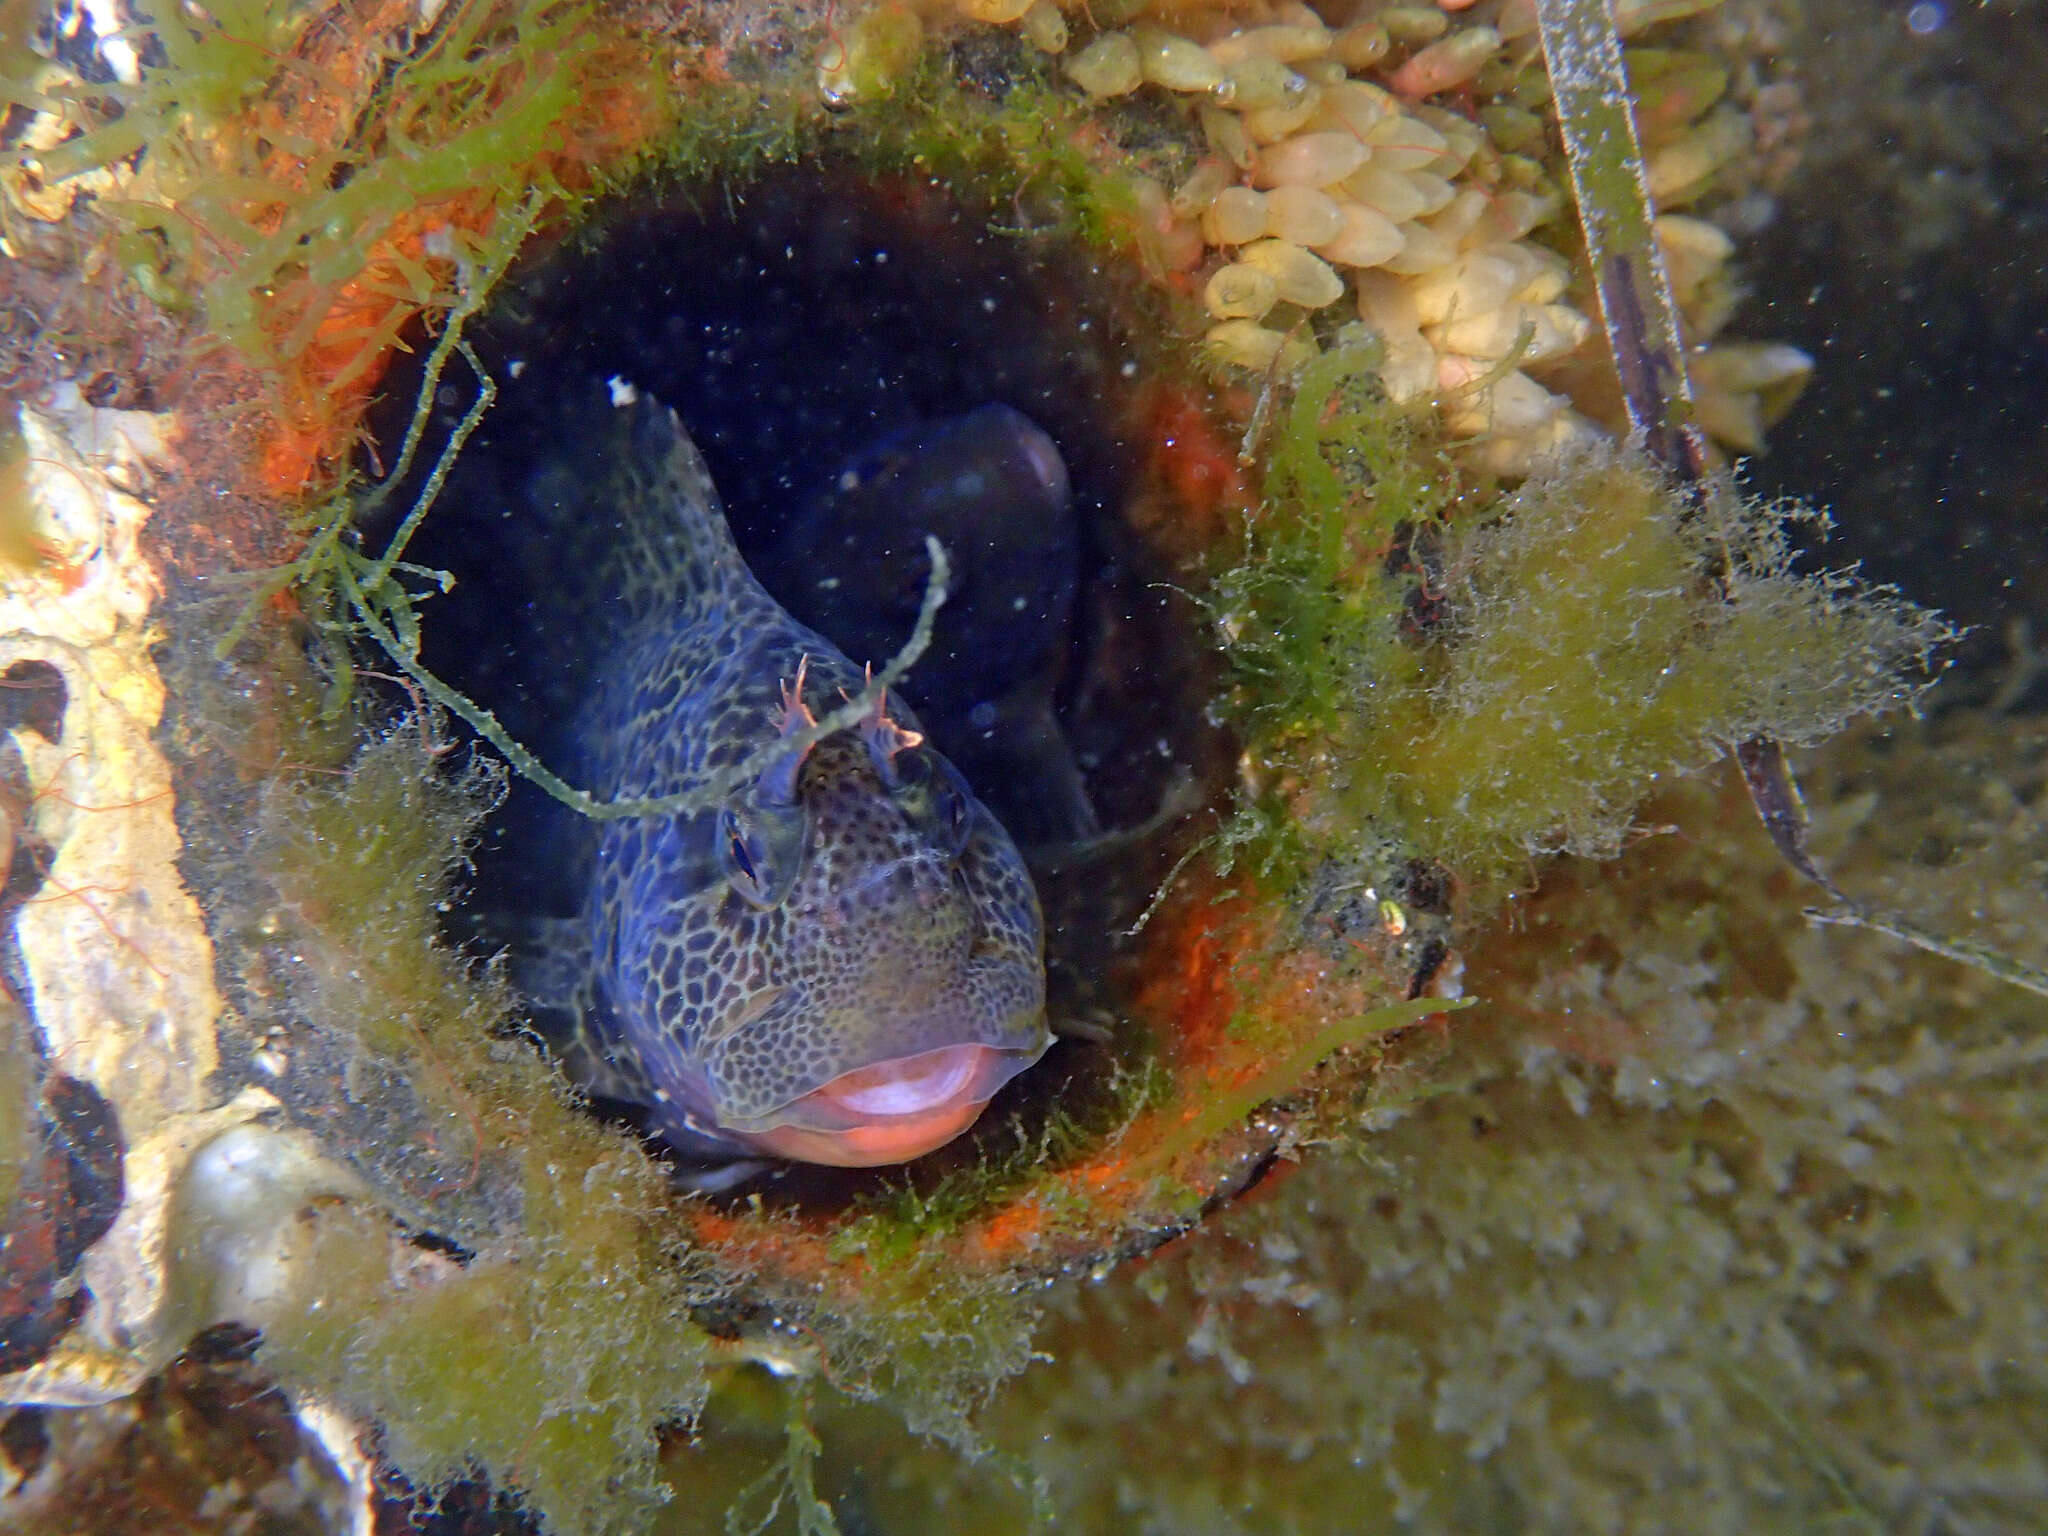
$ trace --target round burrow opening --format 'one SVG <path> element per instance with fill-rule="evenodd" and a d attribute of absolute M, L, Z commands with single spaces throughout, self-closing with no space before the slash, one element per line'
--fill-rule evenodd
<path fill-rule="evenodd" d="M 1008 230 L 931 179 L 883 179 L 831 160 L 771 171 L 740 185 L 624 196 L 523 262 L 469 333 L 497 397 L 458 457 L 407 558 L 456 579 L 422 607 L 423 661 L 574 782 L 588 754 L 589 700 L 620 656 L 622 611 L 594 574 L 613 567 L 630 518 L 561 514 L 569 487 L 599 476 L 621 412 L 650 397 L 673 410 L 701 452 L 747 564 L 778 601 L 859 663 L 883 664 L 911 632 L 928 570 L 923 534 L 940 536 L 956 569 L 931 647 L 900 688 L 929 734 L 1023 848 L 1045 913 L 1049 1017 L 1061 1040 L 998 1096 L 972 1132 L 917 1163 L 934 1177 L 1051 1125 L 1110 1124 L 1146 1044 L 1122 1012 L 1131 959 L 1121 938 L 1158 888 L 1230 774 L 1229 742 L 1205 718 L 1216 680 L 1185 577 L 1135 529 L 1157 523 L 1166 489 L 1151 469 L 1162 381 L 1172 379 L 1159 312 L 1133 272 L 1062 239 Z M 480 843 L 459 931 L 523 952 L 582 913 L 596 855 L 596 826 L 517 777 Z M 784 1163 L 742 1187 L 811 1204 L 838 1202 L 899 1170 L 847 1171 Z M 477 397 L 458 364 L 436 390 L 432 425 L 445 439 Z M 409 418 L 414 379 L 394 378 L 377 443 L 387 461 Z"/>

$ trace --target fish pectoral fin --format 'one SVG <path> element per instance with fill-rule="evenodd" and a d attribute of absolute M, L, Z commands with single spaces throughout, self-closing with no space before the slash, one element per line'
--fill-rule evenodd
<path fill-rule="evenodd" d="M 722 1194 L 764 1175 L 778 1171 L 781 1165 L 770 1159 L 756 1158 L 743 1158 L 739 1160 L 719 1163 L 680 1163 L 671 1165 L 670 1176 L 674 1186 L 686 1192 L 705 1195 Z"/>
<path fill-rule="evenodd" d="M 1103 830 L 1074 750 L 1053 709 L 1050 687 L 1042 680 L 1034 680 L 986 703 L 994 710 L 994 723 L 983 736 L 956 755 L 971 784 L 1004 786 L 1006 793 L 995 808 L 1005 827 L 1030 857 L 1038 847 L 1062 847 L 1099 837 Z"/>
<path fill-rule="evenodd" d="M 1116 857 L 1139 845 L 1173 823 L 1200 810 L 1206 800 L 1202 787 L 1190 772 L 1183 768 L 1177 772 L 1154 812 L 1138 825 L 1105 831 L 1093 837 L 1065 843 L 1033 845 L 1024 852 L 1033 872 L 1041 877 L 1064 873 Z"/>
<path fill-rule="evenodd" d="M 653 1107 L 661 1101 L 659 1093 L 607 1007 L 600 999 L 586 998 L 574 1009 L 538 1009 L 533 1017 L 535 1030 L 572 1083 L 589 1097 Z"/>
<path fill-rule="evenodd" d="M 1105 1010 L 1092 1010 L 1092 1015 L 1075 1014 L 1060 1016 L 1048 1016 L 1048 1029 L 1057 1038 L 1083 1040 L 1103 1046 L 1114 1046 L 1116 1034 L 1116 1017 Z"/>
<path fill-rule="evenodd" d="M 657 1103 L 656 1091 L 606 999 L 595 984 L 589 922 L 585 919 L 541 919 L 532 924 L 526 938 L 512 951 L 511 979 L 528 1004 L 532 1029 L 570 1080 L 588 1096 L 644 1106 Z"/>
<path fill-rule="evenodd" d="M 510 976 L 516 990 L 536 1009 L 556 1011 L 577 1009 L 592 970 L 593 949 L 588 917 L 537 918 L 520 921 L 515 932 L 503 918 L 491 936 L 510 952 Z"/>

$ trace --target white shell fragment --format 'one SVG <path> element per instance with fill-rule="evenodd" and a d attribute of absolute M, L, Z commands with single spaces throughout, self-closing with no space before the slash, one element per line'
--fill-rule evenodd
<path fill-rule="evenodd" d="M 91 408 L 69 387 L 43 412 L 21 409 L 28 516 L 47 555 L 44 564 L 0 579 L 0 670 L 28 660 L 54 668 L 63 678 L 67 702 L 57 743 L 25 728 L 11 732 L 34 794 L 26 825 L 57 850 L 41 894 L 9 913 L 29 984 L 26 998 L 46 1057 L 94 1088 L 116 1111 L 123 1141 L 126 1200 L 112 1230 L 84 1256 L 84 1279 L 94 1298 L 84 1318 L 45 1361 L 0 1380 L 0 1401 L 79 1405 L 109 1401 L 134 1389 L 184 1339 L 165 1339 L 164 1208 L 170 1187 L 196 1142 L 259 1106 L 214 1104 L 204 1085 L 217 1064 L 214 1024 L 220 1008 L 202 915 L 179 878 L 168 766 L 153 741 L 165 695 L 152 658 L 149 613 L 158 585 L 138 543 L 149 510 L 139 497 L 163 451 L 160 417 Z"/>
<path fill-rule="evenodd" d="M 158 582 L 141 548 L 152 468 L 163 456 L 166 417 L 91 408 L 68 386 L 38 408 L 23 407 L 25 516 L 45 557 L 39 565 L 0 576 L 0 671 L 26 661 L 54 668 L 64 682 L 65 704 L 57 742 L 24 725 L 9 733 L 34 793 L 23 818 L 55 854 L 41 890 L 9 912 L 26 979 L 23 997 L 45 1058 L 66 1075 L 89 1084 L 114 1109 L 122 1145 L 123 1203 L 111 1227 L 83 1256 L 80 1275 L 92 1298 L 80 1321 L 41 1361 L 0 1379 L 0 1402 L 79 1407 L 107 1403 L 133 1392 L 216 1316 L 193 1287 L 234 1291 L 279 1260 L 260 1235 L 233 1256 L 229 1271 L 195 1278 L 176 1264 L 171 1224 L 201 1147 L 246 1130 L 278 1104 L 260 1087 L 221 1094 L 208 1082 L 220 1064 L 214 955 L 199 906 L 182 882 L 169 766 L 154 741 L 166 695 L 151 652 Z"/>
<path fill-rule="evenodd" d="M 176 1222 L 179 1240 L 173 1259 L 184 1314 L 192 1330 L 228 1321 L 261 1328 L 299 1315 L 313 1300 L 320 1226 L 339 1206 L 375 1198 L 356 1173 L 330 1159 L 313 1135 L 288 1125 L 261 1120 L 240 1123 L 203 1143 L 192 1156 L 181 1182 Z M 432 1283 L 456 1271 L 454 1260 L 408 1242 L 396 1227 L 386 1229 L 386 1260 L 394 1279 L 413 1286 Z"/>

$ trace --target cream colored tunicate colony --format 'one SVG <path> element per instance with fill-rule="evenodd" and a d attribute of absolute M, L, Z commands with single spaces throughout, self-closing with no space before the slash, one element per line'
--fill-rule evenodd
<path fill-rule="evenodd" d="M 1540 164 L 1541 118 L 1507 100 L 1488 100 L 1483 72 L 1538 68 L 1532 5 L 1504 0 L 1481 23 L 1454 3 L 1378 5 L 1347 27 L 1332 27 L 1308 5 L 1283 0 L 1255 20 L 1176 11 L 1172 27 L 1130 10 L 1063 58 L 1065 75 L 1086 94 L 1102 100 L 1154 89 L 1188 101 L 1208 152 L 1174 189 L 1131 175 L 1149 263 L 1191 276 L 1212 319 L 1205 347 L 1221 365 L 1261 373 L 1297 366 L 1317 352 L 1311 315 L 1353 309 L 1382 347 L 1384 385 L 1397 400 L 1435 400 L 1443 423 L 1477 465 L 1511 475 L 1600 430 L 1539 379 L 1593 339 L 1593 320 L 1569 300 L 1567 262 L 1531 235 L 1565 213 L 1565 201 Z M 1796 391 L 1811 363 L 1791 348 L 1704 345 L 1727 315 L 1729 285 L 1718 276 L 1732 245 L 1713 224 L 1680 215 L 1658 220 L 1659 238 L 1694 340 L 1702 424 L 1738 451 L 1754 450 L 1775 406 Z M 1650 178 L 1667 200 L 1692 195 L 1740 148 L 1746 119 L 1724 104 L 1655 148 Z M 956 0 L 970 17 L 1011 20 L 1045 52 L 1062 53 L 1066 29 L 1052 0 Z M 1625 31 L 1705 8 L 1717 0 L 1627 0 Z M 1479 120 L 1441 105 L 1430 98 L 1477 91 Z"/>
<path fill-rule="evenodd" d="M 1452 27 L 1442 9 L 1392 6 L 1351 27 L 1334 29 L 1304 5 L 1281 5 L 1261 23 L 1191 37 L 1144 21 L 1103 32 L 1066 60 L 1066 73 L 1085 93 L 1105 99 L 1153 86 L 1192 98 L 1209 153 L 1177 188 L 1139 187 L 1139 206 L 1162 209 L 1173 227 L 1151 243 L 1194 272 L 1213 323 L 1206 347 L 1223 364 L 1260 372 L 1295 365 L 1316 353 L 1306 316 L 1350 303 L 1381 341 L 1386 385 L 1396 397 L 1438 399 L 1446 425 L 1491 467 L 1513 471 L 1594 428 L 1522 369 L 1562 356 L 1587 339 L 1591 321 L 1564 300 L 1564 261 L 1526 237 L 1563 207 L 1534 164 L 1501 154 L 1480 126 L 1425 99 L 1464 85 L 1506 45 L 1492 26 Z M 1354 73 L 1390 67 L 1383 85 Z"/>

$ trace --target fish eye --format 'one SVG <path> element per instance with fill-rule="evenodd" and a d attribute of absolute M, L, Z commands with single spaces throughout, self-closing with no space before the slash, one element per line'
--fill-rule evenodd
<path fill-rule="evenodd" d="M 743 896 L 756 905 L 761 905 L 766 886 L 761 875 L 761 861 L 756 855 L 756 849 L 736 814 L 728 809 L 721 816 L 720 835 L 723 843 L 727 878 Z"/>
<path fill-rule="evenodd" d="M 953 772 L 941 777 L 937 790 L 936 823 L 943 836 L 944 843 L 950 855 L 957 856 L 966 846 L 972 826 L 972 797 L 957 772 Z"/>
<path fill-rule="evenodd" d="M 922 795 L 928 790 L 934 776 L 931 756 L 927 751 L 912 749 L 895 753 L 889 764 L 889 781 L 892 792 L 902 798 L 912 799 Z"/>
<path fill-rule="evenodd" d="M 764 910 L 778 905 L 792 889 L 802 853 L 805 824 L 802 815 L 782 816 L 770 814 L 744 815 L 730 806 L 721 813 L 718 834 L 727 882 L 748 904 Z"/>
<path fill-rule="evenodd" d="M 928 752 L 903 753 L 898 759 L 899 781 L 895 793 L 908 814 L 923 827 L 949 857 L 957 856 L 966 845 L 972 822 L 972 795 L 957 770 L 946 760 Z"/>

